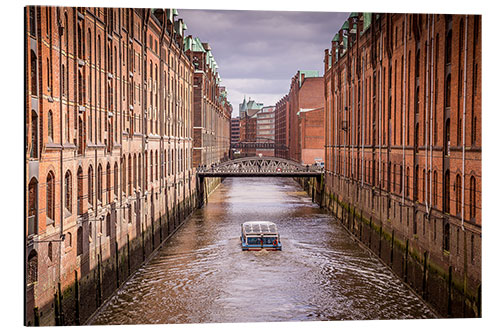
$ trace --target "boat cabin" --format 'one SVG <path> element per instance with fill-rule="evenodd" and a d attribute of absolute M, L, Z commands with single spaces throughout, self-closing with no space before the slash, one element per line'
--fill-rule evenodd
<path fill-rule="evenodd" d="M 276 224 L 268 221 L 249 221 L 242 224 L 241 229 L 241 238 L 242 250 L 259 250 L 263 249 L 270 250 L 281 250 L 282 247 L 279 234 L 277 230 Z"/>

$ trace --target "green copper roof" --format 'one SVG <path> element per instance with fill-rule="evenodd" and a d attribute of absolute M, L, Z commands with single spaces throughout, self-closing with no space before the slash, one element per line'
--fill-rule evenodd
<path fill-rule="evenodd" d="M 183 26 L 181 27 L 185 30 L 187 30 L 187 26 L 183 21 Z"/>
<path fill-rule="evenodd" d="M 174 16 L 178 16 L 178 12 L 177 9 L 172 9 L 173 13 Z"/>
<path fill-rule="evenodd" d="M 333 41 L 338 42 L 339 40 L 339 35 L 340 34 L 336 33 L 332 40 Z"/>
<path fill-rule="evenodd" d="M 372 13 L 363 13 L 363 31 L 364 31 L 371 25 L 372 17 Z"/>
<path fill-rule="evenodd" d="M 341 26 L 341 30 L 347 29 L 346 30 L 350 29 L 349 28 L 349 24 L 348 21 L 345 21 L 342 27 Z"/>
<path fill-rule="evenodd" d="M 205 52 L 205 48 L 204 50 L 201 40 L 197 37 L 193 39 L 195 40 L 194 41 L 192 47 L 192 51 L 195 52 Z"/>
<path fill-rule="evenodd" d="M 192 50 L 193 41 L 192 37 L 188 36 L 189 37 L 184 37 L 184 51 L 190 50 L 190 49 Z"/>
<path fill-rule="evenodd" d="M 349 18 L 356 17 L 358 16 L 358 13 L 356 12 L 354 12 L 350 14 Z"/>

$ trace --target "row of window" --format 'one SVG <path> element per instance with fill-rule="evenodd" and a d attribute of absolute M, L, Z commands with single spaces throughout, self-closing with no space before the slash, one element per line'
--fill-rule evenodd
<path fill-rule="evenodd" d="M 420 173 L 418 164 L 415 170 L 417 175 L 416 182 L 413 174 L 412 176 L 408 166 L 404 175 L 402 165 L 395 165 L 388 169 L 386 175 L 386 163 L 382 163 L 382 172 L 379 180 L 379 170 L 377 161 L 367 161 L 365 167 L 363 181 L 374 186 L 380 185 L 384 190 L 398 194 L 403 193 L 403 176 L 405 177 L 404 186 L 405 197 L 409 197 L 410 193 L 413 192 L 413 200 L 423 202 L 430 199 L 432 194 L 432 205 L 437 207 L 438 203 L 438 198 L 442 198 L 442 210 L 447 213 L 450 213 L 451 203 L 452 198 L 451 191 L 450 171 L 446 170 L 443 177 L 443 181 L 440 181 L 437 171 L 435 169 L 432 176 L 432 185 L 430 170 L 424 170 Z M 478 195 L 475 176 L 469 176 L 468 182 L 465 186 L 465 194 L 469 194 L 468 210 L 469 214 L 468 216 L 469 220 L 474 221 L 477 213 L 477 195 Z M 354 171 L 350 162 L 341 156 L 335 160 L 340 174 L 345 175 L 352 171 L 351 177 L 361 182 L 361 164 L 359 159 L 355 160 Z M 455 181 L 453 185 L 455 208 L 455 215 L 461 216 L 462 206 L 462 175 L 458 173 L 455 177 Z M 442 189 L 442 195 L 438 193 L 438 184 Z M 425 185 L 427 180 L 427 198 Z M 328 162 L 332 163 L 331 156 Z"/>

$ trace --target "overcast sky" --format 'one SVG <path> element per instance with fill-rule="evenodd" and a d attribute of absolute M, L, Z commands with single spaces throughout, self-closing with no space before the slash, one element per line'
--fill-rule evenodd
<path fill-rule="evenodd" d="M 185 34 L 200 38 L 202 42 L 208 42 L 217 63 L 222 85 L 228 90 L 228 98 L 233 106 L 233 117 L 238 114 L 238 104 L 242 102 L 244 96 L 266 105 L 273 105 L 288 93 L 291 79 L 298 70 L 318 70 L 321 76 L 323 75 L 324 50 L 330 48 L 332 39 L 349 15 L 350 13 L 318 12 L 266 11 L 221 10 L 203 10 L 179 9 L 179 17 L 183 18 L 188 28 Z"/>

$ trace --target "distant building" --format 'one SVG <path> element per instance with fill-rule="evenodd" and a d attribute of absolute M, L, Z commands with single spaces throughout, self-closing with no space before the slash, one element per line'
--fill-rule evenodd
<path fill-rule="evenodd" d="M 240 121 L 240 142 L 247 143 L 256 142 L 257 130 L 257 113 L 262 109 L 263 105 L 262 103 L 257 103 L 249 98 L 248 103 L 244 97 L 243 103 L 239 104 Z M 243 147 L 241 150 L 241 156 L 256 156 L 256 149 L 252 147 Z"/>
<path fill-rule="evenodd" d="M 289 119 L 290 115 L 289 104 L 289 99 L 287 94 L 281 100 L 276 103 L 275 112 L 275 156 L 282 158 L 289 159 L 289 144 L 290 134 Z"/>
<path fill-rule="evenodd" d="M 238 117 L 231 119 L 231 144 L 234 144 L 239 142 L 240 140 L 240 118 Z"/>
<path fill-rule="evenodd" d="M 288 118 L 289 136 L 289 140 L 288 144 L 289 152 L 289 158 L 303 164 L 312 164 L 324 160 L 324 127 L 322 123 L 324 115 L 324 79 L 320 76 L 318 71 L 298 71 L 292 80 L 288 96 L 289 120 Z"/>
<path fill-rule="evenodd" d="M 257 155 L 261 154 L 264 156 L 274 156 L 275 130 L 275 106 L 268 106 L 263 108 L 257 113 L 256 134 L 256 142 L 262 144 L 269 145 L 269 147 L 260 147 L 255 150 Z"/>

